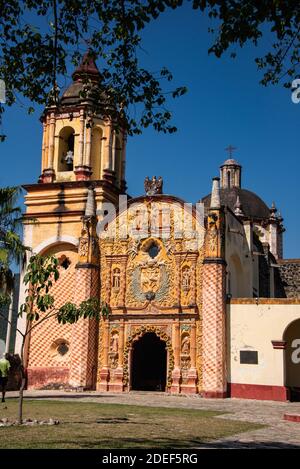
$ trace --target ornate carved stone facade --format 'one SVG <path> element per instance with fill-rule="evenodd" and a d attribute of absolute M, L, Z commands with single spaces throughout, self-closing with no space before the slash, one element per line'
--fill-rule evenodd
<path fill-rule="evenodd" d="M 185 392 L 197 392 L 198 378 L 201 374 L 200 363 L 197 357 L 201 352 L 201 325 L 200 316 L 202 301 L 202 277 L 204 226 L 197 222 L 194 212 L 186 213 L 182 202 L 177 199 L 161 195 L 154 198 L 148 196 L 131 201 L 126 212 L 121 213 L 107 225 L 106 230 L 100 235 L 99 246 L 101 254 L 100 264 L 101 290 L 101 299 L 110 305 L 111 313 L 108 319 L 103 320 L 100 326 L 97 389 L 102 390 L 130 390 L 132 386 L 132 366 L 133 344 L 143 336 L 152 332 L 164 342 L 167 351 L 166 390 L 180 393 L 182 386 Z M 125 225 L 129 228 L 127 234 L 122 231 Z M 187 225 L 189 230 L 183 230 Z"/>

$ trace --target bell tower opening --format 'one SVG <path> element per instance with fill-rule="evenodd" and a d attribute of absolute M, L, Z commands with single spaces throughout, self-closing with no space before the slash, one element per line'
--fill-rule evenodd
<path fill-rule="evenodd" d="M 75 142 L 75 133 L 73 127 L 67 126 L 62 129 L 59 135 L 59 139 L 58 162 L 58 172 L 73 171 L 74 154 Z"/>
<path fill-rule="evenodd" d="M 166 385 L 167 359 L 167 355 L 166 344 L 154 333 L 147 333 L 133 344 L 131 368 L 131 390 L 156 391 L 165 391 Z"/>

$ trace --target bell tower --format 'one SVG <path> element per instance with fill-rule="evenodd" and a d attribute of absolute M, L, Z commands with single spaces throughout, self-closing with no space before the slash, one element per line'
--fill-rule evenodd
<path fill-rule="evenodd" d="M 51 254 L 61 260 L 61 275 L 58 283 L 56 295 L 58 305 L 70 301 L 81 301 L 99 288 L 99 265 L 93 260 L 82 261 L 80 256 L 82 241 L 82 221 L 85 216 L 88 197 L 92 189 L 94 202 L 93 225 L 95 229 L 104 209 L 104 204 L 110 203 L 117 207 L 120 195 L 126 192 L 125 173 L 125 155 L 126 133 L 114 125 L 107 112 L 107 99 L 104 93 L 100 94 L 97 87 L 101 81 L 101 75 L 89 50 L 82 59 L 81 63 L 72 75 L 72 82 L 55 103 L 46 107 L 41 119 L 43 126 L 41 174 L 37 183 L 24 185 L 26 211 L 23 217 L 24 244 L 31 247 L 33 253 L 45 255 Z M 32 369 L 31 383 L 36 386 L 42 379 L 37 370 L 41 367 L 60 376 L 59 381 L 68 381 L 67 372 L 69 365 L 63 366 L 63 360 L 52 364 L 51 351 L 55 349 L 57 340 L 61 340 L 54 325 L 49 333 L 41 329 L 41 338 L 33 338 L 29 358 L 29 365 Z M 35 368 L 35 357 L 39 356 L 35 349 L 40 340 L 45 346 L 45 360 L 38 359 L 39 366 Z M 63 337 L 66 344 L 71 342 L 75 328 Z M 26 326 L 26 318 L 19 318 L 18 327 L 22 332 Z M 23 286 L 20 291 L 20 303 L 23 303 L 26 293 Z M 88 333 L 87 329 L 78 341 L 83 344 Z M 20 343 L 16 347 L 16 353 L 20 352 Z M 78 369 L 77 383 L 81 373 Z M 20 278 L 22 284 L 23 271 Z M 94 241 L 97 245 L 97 236 Z"/>
<path fill-rule="evenodd" d="M 42 161 L 42 171 L 39 182 L 45 183 L 94 180 L 95 181 L 104 180 L 108 182 L 118 190 L 124 191 L 126 185 L 125 180 L 125 153 L 126 139 L 125 132 L 113 129 L 112 122 L 103 112 L 107 106 L 105 94 L 97 94 L 97 87 L 101 80 L 101 75 L 89 50 L 83 57 L 81 63 L 72 75 L 73 81 L 62 95 L 57 104 L 47 106 L 41 118 L 43 126 Z"/>

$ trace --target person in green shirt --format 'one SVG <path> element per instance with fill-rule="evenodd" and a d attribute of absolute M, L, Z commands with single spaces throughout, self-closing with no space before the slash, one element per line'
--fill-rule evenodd
<path fill-rule="evenodd" d="M 10 367 L 10 363 L 7 358 L 7 354 L 4 353 L 2 358 L 0 360 L 0 385 L 2 393 L 2 403 L 6 402 L 5 401 L 6 386 L 7 386 L 9 371 Z"/>

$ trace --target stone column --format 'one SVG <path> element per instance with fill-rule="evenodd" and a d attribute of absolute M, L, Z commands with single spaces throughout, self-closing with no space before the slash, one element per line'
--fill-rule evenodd
<path fill-rule="evenodd" d="M 55 180 L 54 161 L 55 136 L 55 124 L 56 122 L 55 117 L 55 113 L 52 111 L 48 119 L 49 125 L 48 124 L 47 141 L 47 155 L 47 167 L 43 171 L 41 179 L 43 183 L 51 183 Z"/>
<path fill-rule="evenodd" d="M 181 253 L 179 252 L 180 253 L 175 253 L 176 272 L 177 286 L 176 284 L 177 300 L 177 305 L 179 309 L 181 306 Z"/>
<path fill-rule="evenodd" d="M 49 156 L 49 117 L 47 114 L 45 121 L 45 155 L 43 171 L 45 168 L 46 170 L 48 166 Z"/>
<path fill-rule="evenodd" d="M 103 360 L 102 367 L 99 373 L 100 382 L 97 385 L 97 390 L 101 392 L 106 391 L 108 391 L 109 387 L 109 366 L 108 362 L 109 356 L 108 358 L 109 348 L 109 320 L 107 319 L 103 319 L 103 333 L 102 337 L 103 343 Z"/>
<path fill-rule="evenodd" d="M 80 122 L 79 145 L 79 164 L 75 167 L 74 171 L 77 181 L 83 181 L 90 180 L 92 175 L 91 160 L 92 131 L 92 127 L 93 123 L 91 118 L 85 119 L 84 115 L 84 111 L 82 109 L 80 116 Z"/>
<path fill-rule="evenodd" d="M 84 138 L 85 126 L 85 122 L 84 109 L 80 110 L 80 128 L 79 139 L 78 143 L 79 143 L 78 147 L 79 151 L 78 160 L 78 165 L 81 166 L 83 165 L 84 161 Z"/>
<path fill-rule="evenodd" d="M 224 241 L 225 235 L 225 222 L 223 209 L 220 204 L 219 191 L 219 178 L 214 178 L 211 202 L 211 206 L 208 213 L 207 226 L 207 230 L 205 238 L 205 255 L 203 269 L 203 319 L 202 323 L 203 331 L 203 393 L 204 397 L 217 397 L 221 398 L 226 397 L 227 390 L 226 373 L 226 336 L 225 338 L 226 326 L 225 318 L 226 310 L 226 278 L 225 245 Z"/>
<path fill-rule="evenodd" d="M 191 394 L 195 394 L 197 391 L 197 380 L 196 359 L 196 325 L 194 322 L 191 326 L 190 335 L 190 360 L 191 358 L 190 368 L 188 372 L 188 384 L 185 390 L 185 392 L 187 392 Z"/>
<path fill-rule="evenodd" d="M 85 214 L 82 218 L 82 230 L 79 242 L 78 257 L 78 262 L 76 266 L 76 283 L 74 293 L 74 299 L 77 306 L 83 301 L 93 298 L 99 298 L 99 256 L 98 241 L 96 231 L 95 195 L 93 189 L 88 190 Z M 73 387 L 85 388 L 90 389 L 95 387 L 96 383 L 97 364 L 98 322 L 94 319 L 81 319 L 72 326 L 71 355 L 70 382 Z"/>
<path fill-rule="evenodd" d="M 209 263 L 205 259 L 204 264 L 203 275 L 204 279 L 203 286 L 203 391 L 204 397 L 226 397 L 226 357 L 225 318 L 226 309 L 225 292 L 225 288 L 226 266 L 224 262 L 215 262 Z"/>
<path fill-rule="evenodd" d="M 121 324 L 120 322 L 119 333 L 118 358 L 118 366 L 114 373 L 114 378 L 113 389 L 110 385 L 110 390 L 112 390 L 115 392 L 123 392 L 124 388 L 123 381 L 123 364 L 124 342 L 124 322 L 122 322 Z"/>
<path fill-rule="evenodd" d="M 76 323 L 72 325 L 71 354 L 70 386 L 85 389 L 94 389 L 96 382 L 97 358 L 97 348 L 98 324 L 95 319 L 81 319 Z M 98 278 L 99 274 L 97 266 L 83 267 L 77 264 L 76 269 L 75 304 L 79 305 L 83 301 L 93 297 L 98 297 L 99 293 L 98 282 Z"/>
<path fill-rule="evenodd" d="M 48 168 L 51 169 L 49 168 L 53 169 L 54 161 L 54 151 L 55 131 L 55 114 L 52 112 L 50 116 L 50 123 L 49 142 L 49 153 Z"/>
<path fill-rule="evenodd" d="M 173 329 L 172 332 L 173 336 L 174 358 L 174 368 L 172 374 L 172 383 L 170 391 L 172 393 L 180 393 L 180 383 L 181 379 L 180 362 L 180 324 L 178 319 L 173 325 Z"/>
<path fill-rule="evenodd" d="M 85 166 L 91 167 L 91 146 L 92 136 L 92 132 L 91 123 L 90 125 L 86 131 L 86 136 L 85 155 Z"/>
<path fill-rule="evenodd" d="M 105 141 L 103 159 L 103 173 L 102 177 L 108 182 L 112 184 L 115 184 L 116 180 L 115 173 L 113 169 L 113 156 L 112 152 L 113 148 L 113 134 L 114 134 L 111 123 L 109 123 L 105 128 Z"/>
<path fill-rule="evenodd" d="M 43 123 L 43 129 L 42 146 L 42 157 L 41 168 L 41 172 L 43 172 L 43 169 L 46 168 L 46 133 L 47 125 L 45 120 Z"/>

